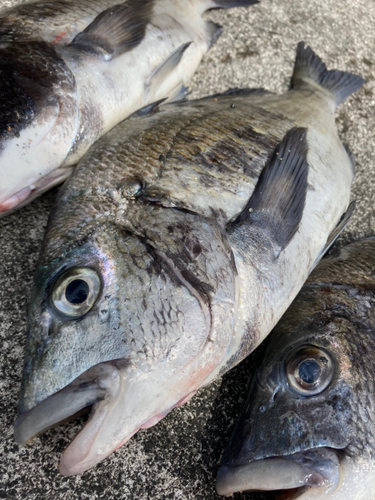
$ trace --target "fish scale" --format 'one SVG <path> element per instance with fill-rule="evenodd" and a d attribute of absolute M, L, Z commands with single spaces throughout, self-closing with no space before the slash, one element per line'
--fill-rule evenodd
<path fill-rule="evenodd" d="M 353 92 L 363 84 L 362 78 L 346 73 L 328 71 L 316 55 L 302 43 L 298 47 L 292 90 L 279 97 L 260 90 L 239 90 L 195 101 L 149 107 L 126 121 L 100 140 L 79 164 L 73 177 L 63 186 L 50 217 L 31 297 L 26 367 L 24 371 L 19 417 L 15 425 L 17 442 L 25 442 L 44 427 L 40 415 L 49 414 L 48 423 L 69 411 L 72 392 L 80 380 L 90 380 L 99 397 L 92 409 L 90 419 L 62 456 L 61 473 L 71 475 L 87 470 L 129 440 L 138 429 L 153 426 L 173 408 L 190 399 L 196 391 L 233 367 L 261 342 L 281 316 L 315 264 L 346 223 L 353 207 L 348 208 L 353 169 L 351 157 L 338 139 L 333 113 L 338 97 Z M 72 303 L 70 287 L 85 281 L 88 295 Z M 104 400 L 100 384 L 104 374 L 112 373 L 115 381 Z M 92 402 L 92 392 L 89 399 L 80 396 L 73 409 Z M 49 325 L 50 334 L 38 331 L 42 322 Z M 324 460 L 335 465 L 328 452 Z M 167 316 L 170 309 L 177 315 Z"/>

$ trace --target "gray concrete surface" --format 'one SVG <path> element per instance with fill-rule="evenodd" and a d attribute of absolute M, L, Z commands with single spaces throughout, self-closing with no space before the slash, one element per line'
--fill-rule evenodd
<path fill-rule="evenodd" d="M 20 211 L 0 221 L 0 371 L 0 498 L 61 500 L 80 499 L 216 499 L 214 480 L 221 454 L 244 397 L 247 382 L 254 364 L 254 357 L 248 359 L 225 377 L 200 393 L 185 407 L 175 410 L 154 428 L 140 432 L 125 446 L 89 472 L 73 478 L 66 478 L 58 475 L 58 462 L 62 451 L 81 427 L 82 422 L 73 422 L 48 432 L 26 447 L 17 447 L 12 436 L 12 426 L 16 413 L 26 331 L 26 309 L 33 275 L 50 207 L 56 194 L 54 190 Z M 337 110 L 337 120 L 342 140 L 350 145 L 357 158 L 357 172 L 352 195 L 358 199 L 356 214 L 338 244 L 375 234 L 375 212 L 373 203 L 375 188 L 375 55 L 375 1 L 369 0 L 262 0 L 262 4 L 254 8 L 211 12 L 206 16 L 225 26 L 224 34 L 202 63 L 191 85 L 193 97 L 223 91 L 230 87 L 263 87 L 280 93 L 287 88 L 293 66 L 295 47 L 303 39 L 320 55 L 329 67 L 358 73 L 367 80 L 366 86 Z M 238 499 L 273 499 L 274 494 L 245 494 L 234 497 Z M 12 1 L 2 1 L 1 5 L 9 5 Z"/>

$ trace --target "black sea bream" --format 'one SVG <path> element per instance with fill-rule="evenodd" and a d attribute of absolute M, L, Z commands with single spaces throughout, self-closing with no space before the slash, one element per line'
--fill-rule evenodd
<path fill-rule="evenodd" d="M 21 443 L 83 408 L 92 405 L 90 420 L 65 452 L 61 464 L 61 473 L 69 475 L 87 470 L 126 442 L 138 429 L 152 426 L 174 407 L 187 401 L 197 390 L 238 363 L 254 349 L 271 330 L 304 283 L 348 205 L 353 174 L 353 161 L 338 137 L 334 117 L 335 106 L 363 84 L 362 78 L 337 71 L 329 72 L 317 56 L 301 42 L 298 49 L 291 90 L 280 97 L 261 90 L 238 90 L 204 99 L 167 105 L 160 112 L 127 120 L 101 139 L 87 154 L 62 189 L 51 214 L 35 280 L 30 309 L 28 342 L 16 439 Z"/>
<path fill-rule="evenodd" d="M 60 1 L 40 1 L 8 9 L 0 17 L 0 214 L 27 203 L 43 192 L 68 178 L 75 165 L 94 142 L 121 121 L 140 108 L 159 99 L 174 99 L 182 92 L 206 51 L 220 36 L 222 27 L 210 21 L 204 21 L 201 16 L 207 9 L 252 5 L 257 0 L 129 0 L 115 6 L 113 1 L 76 2 Z"/>
<path fill-rule="evenodd" d="M 217 480 L 217 492 L 228 497 L 237 491 L 254 490 L 272 490 L 300 488 L 287 493 L 283 498 L 303 500 L 370 500 L 375 499 L 375 237 L 354 243 L 342 249 L 338 255 L 324 259 L 310 276 L 307 282 L 270 337 L 263 365 L 254 376 L 249 396 L 222 461 Z"/>

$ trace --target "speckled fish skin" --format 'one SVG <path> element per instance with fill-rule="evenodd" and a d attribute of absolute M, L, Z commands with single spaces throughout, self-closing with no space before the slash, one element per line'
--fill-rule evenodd
<path fill-rule="evenodd" d="M 323 260 L 310 276 L 299 294 L 271 335 L 263 364 L 254 377 L 250 394 L 222 460 L 222 466 L 218 475 L 218 492 L 228 497 L 236 491 L 301 487 L 287 498 L 302 500 L 367 500 L 375 497 L 375 416 L 374 412 L 375 312 L 375 237 L 345 246 L 339 253 Z M 310 390 L 316 390 L 316 394 L 306 395 L 292 384 L 288 375 L 288 365 L 298 359 L 301 364 L 311 359 L 311 348 L 317 349 L 323 360 L 330 356 L 332 360 L 332 379 L 324 390 L 323 382 L 324 372 L 320 372 Z"/>
<path fill-rule="evenodd" d="M 0 105 L 0 215 L 22 206 L 71 175 L 74 166 L 94 142 L 117 124 L 140 108 L 161 99 L 173 100 L 184 90 L 204 54 L 220 36 L 222 27 L 201 17 L 207 9 L 252 5 L 256 0 L 129 0 L 123 3 L 103 1 L 73 3 L 69 1 L 37 2 L 16 7 L 4 12 L 0 18 L 0 91 L 2 98 Z"/>
<path fill-rule="evenodd" d="M 272 329 L 302 285 L 349 202 L 354 165 L 338 137 L 333 114 L 338 98 L 312 81 L 309 64 L 317 65 L 326 82 L 331 75 L 313 52 L 299 44 L 293 89 L 279 97 L 263 91 L 236 91 L 229 94 L 164 106 L 158 113 L 126 120 L 100 140 L 81 161 L 72 178 L 64 185 L 52 210 L 35 280 L 30 307 L 28 343 L 16 437 L 21 444 L 68 415 L 72 392 L 79 401 L 73 408 L 92 404 L 77 387 L 98 385 L 98 398 L 88 423 L 64 453 L 59 470 L 68 476 L 88 469 L 127 441 L 139 428 L 148 427 L 249 354 Z M 86 270 L 99 285 L 95 303 L 76 320 L 58 309 L 54 297 L 66 294 L 74 269 Z M 106 378 L 113 376 L 113 385 L 104 399 L 99 371 L 105 368 Z M 363 81 L 349 74 L 357 89 Z M 43 414 L 53 416 L 43 423 Z"/>

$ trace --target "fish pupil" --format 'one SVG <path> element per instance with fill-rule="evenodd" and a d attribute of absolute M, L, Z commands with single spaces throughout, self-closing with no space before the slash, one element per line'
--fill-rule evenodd
<path fill-rule="evenodd" d="M 66 289 L 65 294 L 67 301 L 73 304 L 81 304 L 86 301 L 89 293 L 89 286 L 84 280 L 78 279 L 69 283 Z"/>
<path fill-rule="evenodd" d="M 302 381 L 307 384 L 312 384 L 316 383 L 320 376 L 321 372 L 321 368 L 317 362 L 312 360 L 307 360 L 300 364 L 299 371 L 299 376 Z"/>

